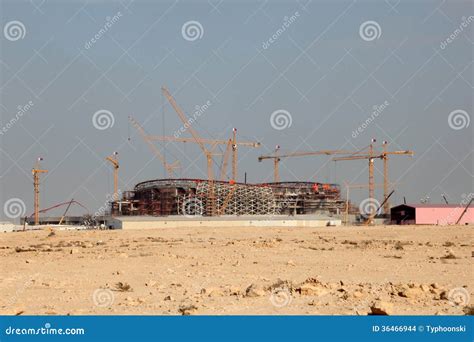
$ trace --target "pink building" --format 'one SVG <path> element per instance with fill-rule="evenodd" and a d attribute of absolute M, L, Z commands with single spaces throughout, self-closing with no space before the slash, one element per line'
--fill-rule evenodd
<path fill-rule="evenodd" d="M 391 221 L 395 224 L 435 224 L 444 225 L 455 224 L 456 222 L 463 213 L 467 204 L 463 205 L 433 204 L 403 204 L 391 208 Z M 471 204 L 462 217 L 459 224 L 474 224 L 474 205 Z"/>

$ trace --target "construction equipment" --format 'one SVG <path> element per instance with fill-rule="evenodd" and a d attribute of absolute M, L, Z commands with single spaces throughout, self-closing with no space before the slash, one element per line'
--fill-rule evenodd
<path fill-rule="evenodd" d="M 384 199 L 386 199 L 384 206 L 384 214 L 389 215 L 390 213 L 390 204 L 388 200 L 389 196 L 388 194 L 389 190 L 389 176 L 388 171 L 389 173 L 388 162 L 388 156 L 391 155 L 405 155 L 414 156 L 414 152 L 409 150 L 403 151 L 390 151 L 392 152 L 387 151 L 387 147 L 388 143 L 387 141 L 383 141 L 383 151 L 381 155 L 381 159 L 383 160 L 384 184 Z"/>
<path fill-rule="evenodd" d="M 68 204 L 58 224 L 59 225 L 61 225 L 64 220 L 65 217 L 69 209 L 74 201 L 74 199 L 71 199 L 71 200 Z"/>
<path fill-rule="evenodd" d="M 162 87 L 162 92 L 177 114 L 179 118 L 191 135 L 195 143 L 199 146 L 206 158 L 207 164 L 207 177 L 209 184 L 209 188 L 208 205 L 205 206 L 208 211 L 207 215 L 214 216 L 217 214 L 216 210 L 214 190 L 213 154 L 217 154 L 214 151 L 219 144 L 228 144 L 228 141 L 215 140 L 209 139 L 202 139 L 194 128 L 189 124 L 189 120 L 177 103 L 166 87 Z M 235 182 L 237 175 L 237 145 L 245 145 L 255 147 L 261 146 L 260 144 L 251 142 L 250 143 L 240 142 L 236 142 L 236 128 L 233 131 L 232 147 L 233 155 L 233 169 L 232 174 Z M 177 138 L 167 137 L 170 139 L 176 139 L 175 141 L 185 140 L 185 138 Z M 209 148 L 205 145 L 210 144 Z"/>
<path fill-rule="evenodd" d="M 459 224 L 462 218 L 465 214 L 470 206 L 474 199 L 474 198 L 471 198 L 467 205 L 465 207 L 463 211 L 457 220 L 455 224 Z"/>
<path fill-rule="evenodd" d="M 389 183 L 388 174 L 388 155 L 409 155 L 413 156 L 414 152 L 409 150 L 401 151 L 387 151 L 386 147 L 388 143 L 384 140 L 383 145 L 384 149 L 382 153 L 376 155 L 374 148 L 375 139 L 372 139 L 371 143 L 369 146 L 369 155 L 355 155 L 340 157 L 333 158 L 332 160 L 336 161 L 355 160 L 368 160 L 369 174 L 369 201 L 375 201 L 374 190 L 374 159 L 382 159 L 384 163 L 384 213 L 389 215 L 390 207 L 388 200 L 389 195 L 388 192 Z M 369 215 L 371 221 L 377 212 L 373 212 Z"/>
<path fill-rule="evenodd" d="M 345 223 L 347 226 L 349 219 L 348 221 L 349 216 L 350 200 L 350 189 L 353 188 L 358 189 L 363 188 L 367 188 L 368 186 L 368 184 L 350 184 L 346 182 L 344 182 L 344 185 L 346 189 L 346 199 L 345 210 Z M 374 187 L 382 186 L 384 184 L 374 184 Z"/>
<path fill-rule="evenodd" d="M 233 137 L 227 140 L 217 139 L 213 139 L 199 138 L 200 143 L 211 145 L 211 149 L 214 150 L 217 146 L 222 145 L 226 145 L 226 150 L 223 155 L 223 162 L 225 158 L 227 159 L 225 167 L 221 168 L 221 180 L 224 180 L 225 175 L 228 161 L 231 151 L 232 153 L 232 179 L 237 180 L 238 175 L 237 172 L 237 152 L 238 146 L 243 146 L 255 148 L 262 146 L 259 142 L 241 141 L 236 141 L 236 133 L 237 129 L 233 127 Z M 146 139 L 150 141 L 176 142 L 189 143 L 195 143 L 197 142 L 195 138 L 177 137 L 171 136 L 167 136 L 147 135 Z M 213 155 L 217 155 L 221 153 L 213 153 Z M 222 165 L 224 166 L 224 162 Z"/>
<path fill-rule="evenodd" d="M 197 143 L 206 157 L 207 161 L 208 180 L 211 175 L 212 171 L 212 156 L 217 145 L 225 145 L 229 142 L 227 140 L 207 139 L 202 139 L 189 122 L 189 120 L 174 98 L 166 87 L 162 87 L 162 92 L 177 114 L 180 120 L 190 133 L 195 143 Z M 232 148 L 232 179 L 237 181 L 237 158 L 238 146 L 256 147 L 260 147 L 260 142 L 249 142 L 237 141 L 236 137 L 237 129 L 233 127 Z M 154 137 L 158 140 L 164 138 L 170 140 L 185 142 L 190 140 L 185 138 L 163 137 Z M 205 144 L 210 144 L 210 149 L 206 148 Z"/>
<path fill-rule="evenodd" d="M 118 176 L 119 164 L 117 156 L 118 156 L 118 152 L 114 152 L 112 156 L 109 156 L 105 158 L 108 161 L 113 165 L 114 171 L 114 191 L 113 196 L 114 200 L 118 200 L 118 195 L 119 197 L 118 190 Z"/>
<path fill-rule="evenodd" d="M 364 150 L 356 151 L 332 150 L 308 151 L 304 151 L 296 152 L 285 154 L 279 154 L 280 147 L 278 144 L 275 148 L 273 155 L 263 155 L 258 157 L 258 161 L 260 162 L 267 159 L 273 159 L 274 165 L 274 183 L 280 182 L 279 171 L 279 164 L 282 158 L 297 157 L 309 156 L 324 155 L 347 154 L 355 154 L 362 153 Z"/>
<path fill-rule="evenodd" d="M 231 139 L 229 139 L 227 144 L 226 149 L 223 156 L 223 160 L 221 168 L 220 179 L 222 181 L 224 181 L 226 176 L 228 160 L 230 153 L 231 152 L 233 147 L 233 143 Z"/>
<path fill-rule="evenodd" d="M 39 180 L 40 174 L 49 172 L 47 171 L 49 170 L 41 169 L 40 168 L 40 163 L 43 159 L 42 157 L 38 157 L 35 165 L 32 171 L 34 183 L 34 219 L 35 225 L 39 225 L 39 196 L 40 192 L 39 187 Z"/>
<path fill-rule="evenodd" d="M 157 147 L 150 141 L 149 136 L 141 125 L 131 116 L 129 116 L 129 119 L 132 124 L 138 131 L 143 140 L 147 143 L 152 152 L 163 164 L 165 168 L 166 176 L 169 177 L 172 175 L 176 175 L 175 169 L 179 168 L 179 160 L 169 164 L 166 160 Z"/>

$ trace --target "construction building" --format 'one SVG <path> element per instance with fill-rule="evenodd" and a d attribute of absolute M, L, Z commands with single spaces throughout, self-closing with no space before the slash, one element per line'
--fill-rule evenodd
<path fill-rule="evenodd" d="M 244 215 L 304 215 L 321 213 L 334 214 L 342 213 L 345 209 L 346 202 L 340 197 L 340 187 L 336 184 L 329 184 L 305 182 L 288 182 L 253 184 L 235 183 L 219 181 L 210 182 L 202 179 L 158 179 L 138 183 L 133 190 L 124 192 L 121 199 L 111 202 L 111 214 L 115 216 L 135 216 L 139 215 L 160 216 L 180 215 L 191 216 L 204 216 L 227 215 L 239 216 Z M 211 215 L 210 210 L 212 204 L 216 214 Z"/>

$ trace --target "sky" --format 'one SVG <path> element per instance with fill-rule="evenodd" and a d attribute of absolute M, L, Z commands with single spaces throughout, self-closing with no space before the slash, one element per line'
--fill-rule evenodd
<path fill-rule="evenodd" d="M 239 147 L 238 181 L 243 181 L 245 171 L 249 182 L 269 182 L 273 180 L 273 162 L 256 160 L 259 155 L 272 153 L 276 145 L 280 145 L 281 153 L 325 149 L 361 150 L 377 138 L 377 146 L 386 139 L 390 150 L 414 150 L 414 157 L 395 156 L 390 159 L 390 180 L 395 191 L 391 203 L 428 201 L 432 203 L 443 203 L 442 194 L 452 203 L 460 203 L 473 189 L 473 85 L 474 3 L 468 0 L 352 1 L 197 1 L 47 1 L 0 0 L 0 206 L 0 220 L 16 220 L 20 214 L 33 213 L 33 188 L 31 170 L 38 157 L 42 157 L 41 166 L 50 171 L 41 177 L 41 209 L 74 199 L 93 212 L 104 206 L 113 189 L 112 166 L 103 159 L 117 150 L 120 164 L 119 189 L 125 192 L 141 181 L 167 177 L 163 166 L 128 120 L 130 114 L 152 135 L 191 137 L 160 90 L 165 85 L 185 113 L 196 118 L 191 126 L 204 138 L 229 139 L 235 126 L 240 141 L 261 141 L 261 148 Z M 329 156 L 282 159 L 280 170 L 281 181 L 329 182 L 352 185 L 350 196 L 355 203 L 368 197 L 368 189 L 354 186 L 368 183 L 367 160 L 333 162 Z M 206 159 L 195 143 L 157 143 L 157 147 L 169 162 L 180 161 L 179 177 L 206 178 Z M 375 160 L 375 183 L 383 183 L 382 162 Z M 219 173 L 224 147 L 220 145 L 215 154 L 215 174 Z M 382 188 L 377 186 L 376 197 L 382 201 Z M 72 213 L 85 213 L 79 206 Z M 63 208 L 49 213 L 61 215 Z"/>

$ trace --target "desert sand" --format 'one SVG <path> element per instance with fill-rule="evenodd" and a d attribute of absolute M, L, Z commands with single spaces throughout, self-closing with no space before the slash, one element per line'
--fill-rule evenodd
<path fill-rule="evenodd" d="M 380 226 L 375 227 L 274 228 L 170 229 L 87 231 L 32 231 L 0 234 L 0 314 L 105 315 L 114 314 L 179 315 L 183 314 L 204 315 L 296 314 L 309 315 L 339 314 L 343 315 L 396 314 L 410 315 L 431 314 L 461 315 L 468 312 L 474 288 L 472 263 L 473 259 L 472 226 Z"/>

